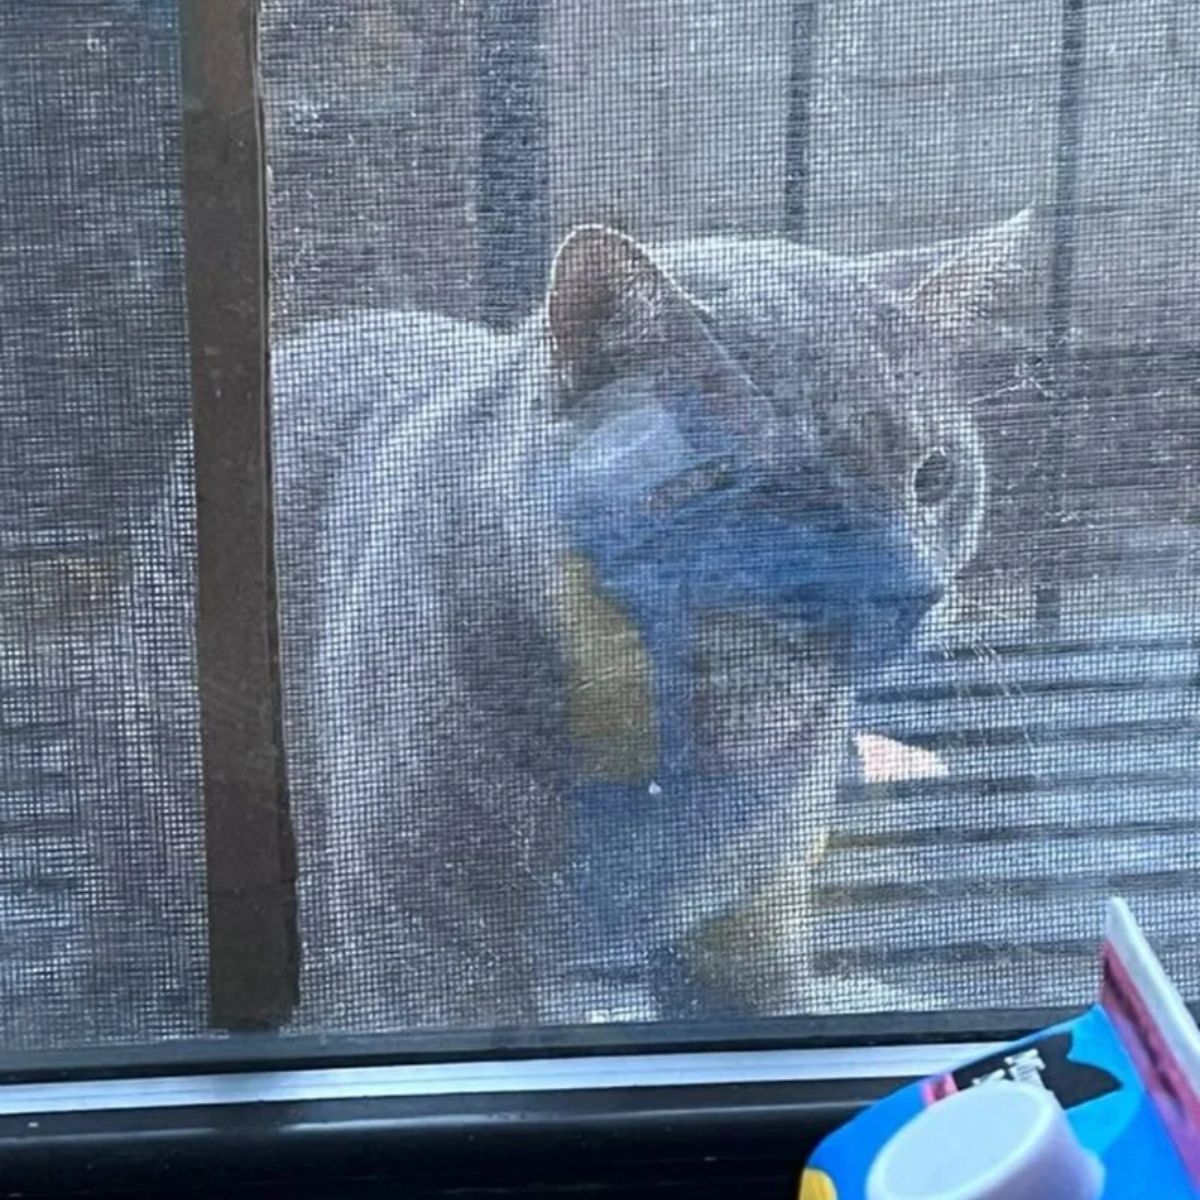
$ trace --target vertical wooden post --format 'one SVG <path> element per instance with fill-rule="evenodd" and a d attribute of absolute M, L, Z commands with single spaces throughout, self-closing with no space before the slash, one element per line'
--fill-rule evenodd
<path fill-rule="evenodd" d="M 180 0 L 184 93 L 183 158 L 187 283 L 196 469 L 198 567 L 197 642 L 206 839 L 211 1020 L 223 1028 L 271 1028 L 286 1020 L 296 1001 L 298 970 L 294 844 L 282 754 L 269 430 L 267 265 L 262 127 L 257 79 L 257 0 Z"/>

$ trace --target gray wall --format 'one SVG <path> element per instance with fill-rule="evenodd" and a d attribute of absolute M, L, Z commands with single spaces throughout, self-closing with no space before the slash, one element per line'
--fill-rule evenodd
<path fill-rule="evenodd" d="M 1133 342 L 1196 344 L 1200 297 L 1196 265 L 1200 242 L 1200 21 L 1193 0 L 1104 0 L 1089 7 L 1089 65 L 1085 98 L 1086 133 L 1082 150 L 1082 179 L 1074 321 L 1085 339 L 1118 344 Z"/>
<path fill-rule="evenodd" d="M 819 0 L 812 48 L 806 239 L 832 250 L 866 251 L 945 237 L 1054 199 L 1062 4 L 1053 0 Z M 713 231 L 764 232 L 783 230 L 787 89 L 793 66 L 790 1 L 680 0 L 668 5 L 622 0 L 598 6 L 551 0 L 546 26 L 550 54 L 553 203 L 558 230 L 574 220 L 608 214 L 647 237 Z M 1200 18 L 1190 0 L 1093 0 L 1088 4 L 1073 322 L 1080 343 L 1193 342 L 1200 198 Z"/>
<path fill-rule="evenodd" d="M 580 220 L 608 219 L 648 239 L 711 231 L 757 233 L 783 231 L 789 86 L 796 68 L 812 71 L 805 238 L 827 249 L 862 251 L 944 237 L 1054 199 L 1062 3 L 1047 0 L 816 0 L 815 44 L 793 46 L 793 0 L 609 0 L 599 5 L 547 0 L 544 22 L 552 234 Z M 364 0 L 337 6 L 266 0 L 264 34 L 279 318 L 347 303 L 418 303 L 468 315 L 479 308 L 475 208 L 487 183 L 479 179 L 478 0 Z M 1200 20 L 1189 0 L 1089 0 L 1086 27 L 1087 50 L 1072 322 L 1081 343 L 1191 342 L 1194 323 L 1200 177 Z"/>
<path fill-rule="evenodd" d="M 988 5 L 956 0 L 824 0 L 819 6 L 813 64 L 808 238 L 829 250 L 868 251 L 952 236 L 1050 198 L 1061 6 L 1052 0 L 996 0 Z"/>
<path fill-rule="evenodd" d="M 565 3 L 550 3 L 545 25 L 550 67 L 551 206 L 557 235 L 579 221 L 606 219 L 647 239 L 685 236 L 700 232 L 772 233 L 782 227 L 788 78 L 791 70 L 791 0 L 765 0 L 749 5 L 739 0 L 692 0 L 666 5 L 650 0 L 616 0 L 600 5 Z"/>
<path fill-rule="evenodd" d="M 263 0 L 261 50 L 268 151 L 273 300 L 272 317 L 277 333 L 350 307 L 423 307 L 467 317 L 477 315 L 479 256 L 474 213 L 479 159 L 476 0 L 363 0 L 342 4 Z"/>

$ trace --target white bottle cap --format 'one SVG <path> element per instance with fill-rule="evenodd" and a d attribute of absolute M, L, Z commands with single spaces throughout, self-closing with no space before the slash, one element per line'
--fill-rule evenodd
<path fill-rule="evenodd" d="M 1101 1162 L 1081 1146 L 1056 1098 L 1044 1088 L 1007 1081 L 990 1081 L 934 1103 L 897 1132 L 878 1155 L 868 1174 L 867 1200 L 1099 1200 L 1104 1174 Z"/>

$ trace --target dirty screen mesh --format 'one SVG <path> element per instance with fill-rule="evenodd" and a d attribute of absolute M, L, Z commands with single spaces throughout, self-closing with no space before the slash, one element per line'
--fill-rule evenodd
<path fill-rule="evenodd" d="M 269 158 L 286 713 L 298 826 L 310 1018 L 368 1026 L 1079 1004 L 1091 995 L 1102 901 L 1125 893 L 1190 996 L 1200 997 L 1196 918 L 1196 380 L 1197 25 L 1187 6 L 1151 4 L 694 2 L 301 5 L 269 0 L 262 40 Z M 911 637 L 910 618 L 959 578 L 934 633 Z M 988 499 L 977 539 L 971 531 L 985 476 Z"/>
<path fill-rule="evenodd" d="M 153 519 L 169 438 L 186 429 L 189 409 L 183 295 L 183 253 L 179 180 L 178 36 L 171 5 L 123 0 L 80 3 L 19 1 L 0 8 L 0 383 L 4 435 L 0 452 L 0 590 L 3 600 L 0 694 L 0 1047 L 16 1049 L 118 1036 L 143 1039 L 196 1030 L 203 993 L 198 790 L 189 771 L 193 684 L 188 643 L 190 496 Z M 161 704 L 142 710 L 148 678 L 161 680 Z"/>
<path fill-rule="evenodd" d="M 289 1033 L 887 1012 L 893 1015 L 1077 1005 L 1091 998 L 1103 901 L 1124 894 L 1188 998 L 1200 1002 L 1195 799 L 1199 768 L 1197 239 L 1200 23 L 1187 3 L 924 0 L 610 0 L 263 0 L 258 24 L 268 203 L 273 457 L 285 754 L 299 854 L 302 995 Z M 206 1031 L 204 862 L 194 628 L 196 563 L 180 167 L 180 30 L 173 5 L 140 0 L 24 2 L 0 10 L 0 389 L 7 435 L 0 449 L 3 675 L 0 688 L 0 1047 L 193 1036 Z"/>

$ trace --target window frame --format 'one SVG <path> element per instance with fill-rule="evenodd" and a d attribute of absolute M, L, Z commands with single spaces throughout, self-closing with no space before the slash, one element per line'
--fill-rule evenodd
<path fill-rule="evenodd" d="M 563 1192 L 585 1187 L 602 1194 L 643 1194 L 686 1187 L 689 1195 L 727 1194 L 731 1184 L 753 1184 L 766 1194 L 793 1195 L 800 1168 L 817 1142 L 865 1107 L 905 1083 L 996 1047 L 978 1044 L 911 1048 L 697 1054 L 444 1064 L 428 1067 L 316 1070 L 11 1084 L 0 1089 L 0 1152 L 8 1191 L 28 1195 L 161 1195 L 164 1187 L 188 1194 L 235 1195 L 279 1186 L 296 1195 L 375 1195 L 402 1184 L 406 1194 Z"/>
<path fill-rule="evenodd" d="M 31 1195 L 223 1190 L 286 1181 L 291 1192 L 315 1194 L 354 1177 L 381 1185 L 420 1180 L 429 1187 L 519 1187 L 527 1181 L 649 1185 L 662 1174 L 727 1191 L 730 1176 L 790 1182 L 815 1141 L 885 1092 L 1068 1016 L 1059 1009 L 785 1018 L 740 1026 L 574 1028 L 326 1038 L 232 1035 L 170 1044 L 6 1055 L 0 1074 L 0 1143 L 7 1189 Z M 296 1001 L 298 954 L 294 850 L 283 757 L 271 494 L 268 284 L 263 131 L 256 42 L 259 0 L 179 0 L 184 81 L 183 164 L 198 513 L 199 597 L 197 623 L 209 909 L 210 995 L 214 1028 L 269 1029 L 283 1025 Z M 521 153 L 545 154 L 539 133 L 512 127 L 499 78 L 506 66 L 537 64 L 533 43 L 508 46 L 499 38 L 484 46 L 496 95 L 484 107 L 485 218 L 532 268 L 547 224 L 544 198 L 530 197 Z M 1065 0 L 1051 294 L 1051 357 L 1068 355 L 1072 230 L 1076 205 L 1085 0 Z M 798 52 L 790 96 L 786 210 L 791 232 L 803 235 L 811 61 Z M 538 0 L 508 0 L 491 8 L 484 39 L 512 9 L 535 42 Z M 794 0 L 796 46 L 808 50 L 817 18 L 816 0 Z M 502 317 L 507 261 L 486 263 L 486 305 Z M 1038 609 L 1052 622 L 1058 609 L 1055 581 L 1047 579 Z M 1062 440 L 1051 447 L 1047 471 L 1061 475 Z"/>

